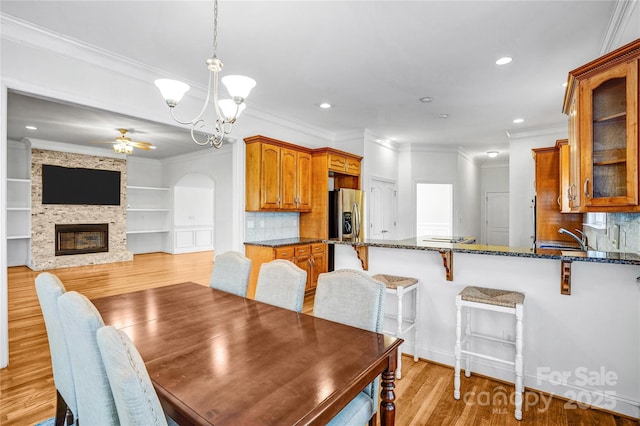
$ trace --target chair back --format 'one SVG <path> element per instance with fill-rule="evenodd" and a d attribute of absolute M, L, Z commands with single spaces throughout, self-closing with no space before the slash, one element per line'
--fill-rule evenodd
<path fill-rule="evenodd" d="M 210 287 L 244 297 L 246 297 L 248 288 L 249 276 L 251 269 L 251 260 L 240 253 L 234 251 L 230 251 L 216 256 L 210 281 Z"/>
<path fill-rule="evenodd" d="M 73 350 L 69 353 L 72 366 L 73 376 L 76 392 L 78 411 L 78 417 L 80 425 L 96 425 L 107 426 L 119 424 L 118 416 L 110 386 L 98 347 L 96 332 L 105 325 L 100 314 L 91 301 L 81 294 L 71 290 L 58 298 L 58 306 L 67 342 L 73 342 Z"/>
<path fill-rule="evenodd" d="M 127 334 L 111 326 L 106 326 L 97 330 L 97 343 L 107 375 L 121 425 L 150 425 L 167 426 L 167 421 L 161 405 L 142 359 L 137 349 Z"/>
<path fill-rule="evenodd" d="M 381 282 L 360 271 L 344 269 L 319 275 L 314 302 L 314 316 L 379 333 L 382 332 L 384 316 L 385 285 Z"/>
<path fill-rule="evenodd" d="M 260 266 L 255 297 L 256 300 L 284 308 L 300 312 L 302 311 L 305 290 L 307 278 L 307 272 L 303 270 L 288 260 L 279 259 L 264 263 Z"/>
<path fill-rule="evenodd" d="M 319 275 L 314 302 L 314 316 L 374 332 L 382 333 L 384 318 L 385 284 L 360 271 L 344 269 L 322 274 Z M 379 385 L 377 379 L 365 388 L 365 392 L 373 401 L 374 413 L 378 403 Z"/>
<path fill-rule="evenodd" d="M 50 349 L 54 382 L 56 388 L 75 417 L 78 415 L 77 408 L 75 387 L 71 368 L 71 363 L 69 355 L 69 346 L 66 339 L 58 308 L 58 298 L 67 292 L 63 284 L 56 275 L 47 272 L 43 272 L 38 275 L 35 280 L 35 285 L 38 298 L 43 315 Z"/>

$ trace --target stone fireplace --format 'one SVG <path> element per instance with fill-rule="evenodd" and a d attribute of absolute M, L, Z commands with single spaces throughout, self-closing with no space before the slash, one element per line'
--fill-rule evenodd
<path fill-rule="evenodd" d="M 125 261 L 133 260 L 133 254 L 127 250 L 126 171 L 126 160 L 122 159 L 46 150 L 33 148 L 31 159 L 31 261 L 29 267 L 34 270 L 41 270 Z M 42 168 L 42 164 L 70 167 L 121 171 L 120 205 L 86 205 L 42 204 Z M 101 230 L 97 229 L 96 225 L 106 227 Z M 68 225 L 76 228 L 69 231 Z"/>
<path fill-rule="evenodd" d="M 55 256 L 83 254 L 90 253 L 108 252 L 108 224 L 55 224 Z"/>

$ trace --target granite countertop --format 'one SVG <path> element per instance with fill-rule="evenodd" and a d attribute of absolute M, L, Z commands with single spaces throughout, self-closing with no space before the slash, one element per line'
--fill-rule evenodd
<path fill-rule="evenodd" d="M 535 258 L 560 259 L 567 261 L 585 261 L 590 262 L 640 265 L 640 253 L 628 253 L 589 251 L 530 248 L 486 245 L 465 243 L 434 242 L 430 237 L 413 237 L 408 239 L 398 240 L 380 240 L 370 239 L 359 241 L 332 239 L 323 241 L 332 244 L 341 244 L 346 245 L 421 250 L 434 251 L 449 250 L 455 253 L 463 253 Z"/>
<path fill-rule="evenodd" d="M 249 245 L 265 247 L 273 247 L 273 248 L 292 245 L 305 244 L 328 242 L 321 238 L 305 238 L 297 237 L 295 238 L 291 238 L 277 239 L 257 241 L 245 242 L 244 245 Z"/>

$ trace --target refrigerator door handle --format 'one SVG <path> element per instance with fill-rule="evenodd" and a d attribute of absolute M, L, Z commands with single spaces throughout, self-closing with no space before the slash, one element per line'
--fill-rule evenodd
<path fill-rule="evenodd" d="M 358 239 L 360 235 L 360 217 L 359 206 L 357 202 L 354 202 L 352 206 L 353 215 L 354 227 L 354 232 L 356 239 Z"/>

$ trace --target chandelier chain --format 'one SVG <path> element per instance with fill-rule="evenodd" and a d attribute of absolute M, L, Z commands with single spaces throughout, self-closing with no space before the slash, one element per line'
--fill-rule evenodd
<path fill-rule="evenodd" d="M 217 57 L 217 28 L 218 6 L 218 1 L 216 0 L 214 2 L 214 11 L 213 28 L 213 57 Z"/>

